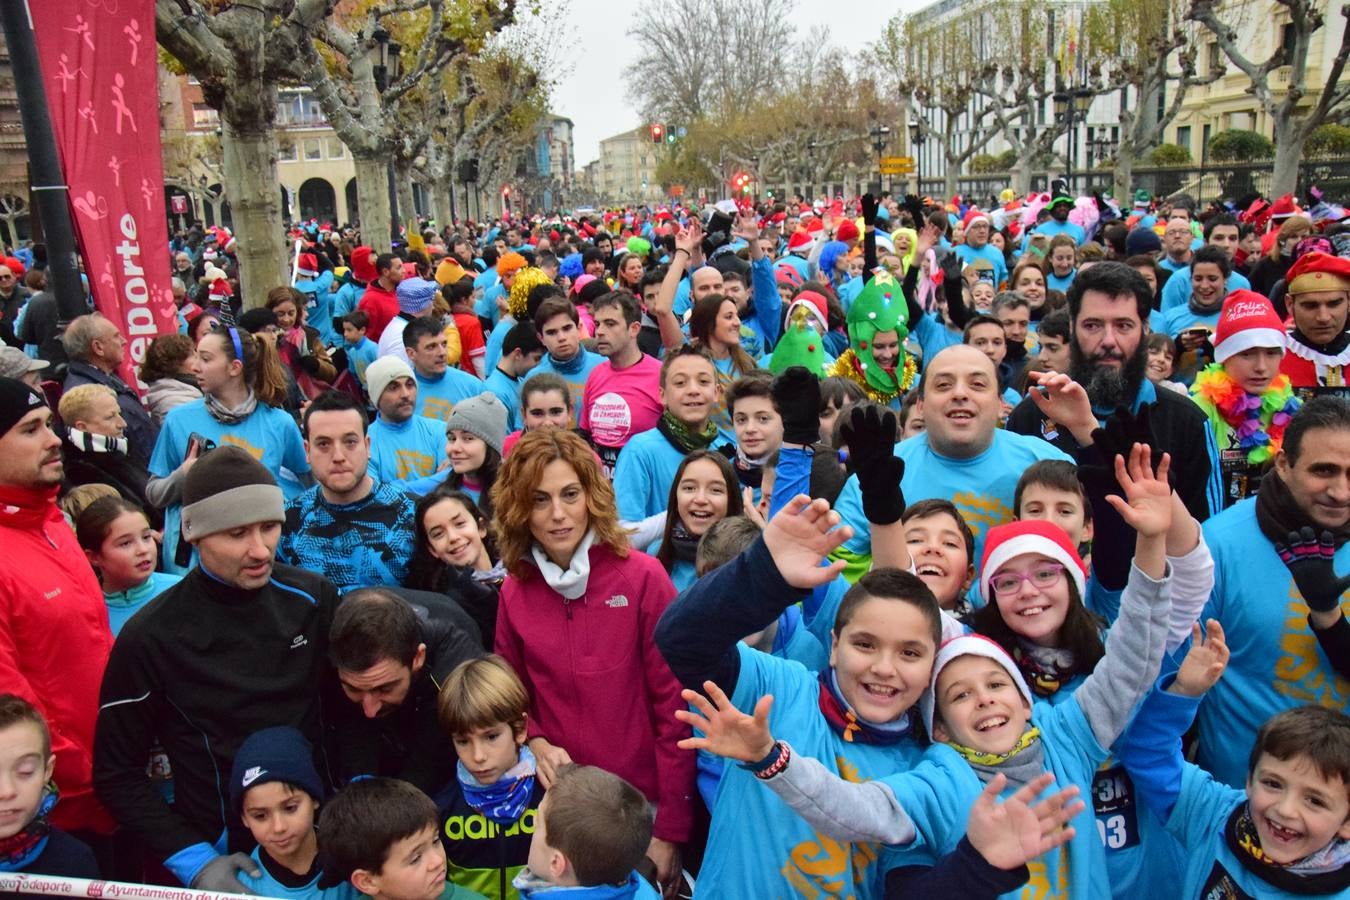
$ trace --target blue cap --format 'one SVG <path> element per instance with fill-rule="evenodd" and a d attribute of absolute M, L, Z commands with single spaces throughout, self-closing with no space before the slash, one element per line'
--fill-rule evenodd
<path fill-rule="evenodd" d="M 244 795 L 250 788 L 270 782 L 281 782 L 302 790 L 319 802 L 324 798 L 323 786 L 314 764 L 312 749 L 309 743 L 297 729 L 287 726 L 278 726 L 257 731 L 247 738 L 236 754 L 232 768 L 230 783 L 230 799 L 233 810 L 237 813 L 242 812 Z"/>

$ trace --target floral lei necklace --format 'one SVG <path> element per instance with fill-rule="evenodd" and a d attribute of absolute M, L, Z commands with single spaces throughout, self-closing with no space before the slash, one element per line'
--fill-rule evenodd
<path fill-rule="evenodd" d="M 1302 402 L 1294 395 L 1287 375 L 1278 374 L 1261 395 L 1249 394 L 1228 374 L 1221 364 L 1216 363 L 1209 366 L 1197 375 L 1192 391 L 1197 402 L 1216 413 L 1235 431 L 1238 448 L 1246 452 L 1249 464 L 1260 464 L 1270 460 L 1279 451 L 1288 422 Z"/>

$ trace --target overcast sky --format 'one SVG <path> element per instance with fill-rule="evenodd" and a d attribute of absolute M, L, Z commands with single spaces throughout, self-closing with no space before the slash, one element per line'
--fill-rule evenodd
<path fill-rule="evenodd" d="M 612 0 L 569 0 L 568 25 L 561 31 L 570 48 L 560 54 L 569 70 L 560 83 L 553 98 L 553 111 L 574 121 L 574 144 L 578 169 L 598 157 L 600 140 L 637 126 L 640 118 L 627 99 L 624 84 L 632 75 L 632 66 L 639 50 L 625 34 L 636 13 L 637 4 L 617 3 Z M 900 10 L 911 11 L 927 4 L 928 0 L 889 0 L 835 4 L 817 0 L 797 0 L 795 20 L 799 35 L 818 25 L 829 26 L 833 42 L 844 47 L 860 48 L 874 39 L 891 16 Z"/>

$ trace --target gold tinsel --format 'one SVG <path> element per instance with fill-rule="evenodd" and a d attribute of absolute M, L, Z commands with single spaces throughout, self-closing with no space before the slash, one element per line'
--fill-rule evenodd
<path fill-rule="evenodd" d="M 827 372 L 827 376 L 836 376 L 850 379 L 859 385 L 871 401 L 887 406 L 895 397 L 911 388 L 917 375 L 917 365 L 912 355 L 906 354 L 898 391 L 894 393 L 885 393 L 874 389 L 862 374 L 859 361 L 853 349 L 849 347 L 836 360 L 834 364 Z"/>
<path fill-rule="evenodd" d="M 519 321 L 525 319 L 527 312 L 527 301 L 530 291 L 538 285 L 551 283 L 551 279 L 540 269 L 536 267 L 526 267 L 518 270 L 509 293 L 509 313 Z"/>

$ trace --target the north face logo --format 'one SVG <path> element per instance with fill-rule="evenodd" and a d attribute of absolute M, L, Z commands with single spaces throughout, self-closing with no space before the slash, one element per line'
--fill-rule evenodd
<path fill-rule="evenodd" d="M 612 608 L 620 608 L 627 607 L 629 603 L 628 599 L 625 595 L 619 594 L 611 597 L 605 603 L 606 606 Z"/>

